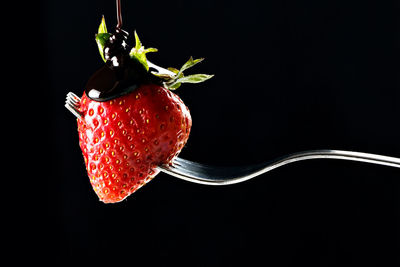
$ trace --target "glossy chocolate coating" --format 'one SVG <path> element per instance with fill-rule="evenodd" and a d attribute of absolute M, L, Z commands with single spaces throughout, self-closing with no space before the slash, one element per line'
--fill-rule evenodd
<path fill-rule="evenodd" d="M 92 75 L 87 82 L 85 89 L 86 95 L 91 99 L 97 101 L 106 101 L 128 93 L 139 87 L 139 85 L 146 81 L 148 76 L 146 69 L 141 64 L 135 60 L 130 58 L 129 53 L 129 47 L 125 42 L 129 33 L 117 28 L 114 34 L 111 35 L 104 48 L 104 57 L 106 60 L 106 64 Z"/>
<path fill-rule="evenodd" d="M 129 56 L 130 47 L 127 45 L 126 41 L 129 35 L 127 32 L 121 29 L 122 25 L 121 6 L 120 1 L 116 1 L 117 5 L 117 10 L 118 24 L 115 30 L 111 35 L 104 47 L 103 54 L 106 61 L 105 65 L 94 73 L 89 79 L 86 85 L 85 90 L 86 95 L 91 99 L 97 101 L 106 101 L 115 98 L 133 91 L 143 83 L 149 80 L 149 76 L 147 71 L 142 64 Z"/>

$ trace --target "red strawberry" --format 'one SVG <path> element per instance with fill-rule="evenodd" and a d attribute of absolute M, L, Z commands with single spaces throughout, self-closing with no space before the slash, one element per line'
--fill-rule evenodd
<path fill-rule="evenodd" d="M 212 75 L 199 74 L 184 76 L 183 71 L 202 61 L 202 59 L 195 60 L 191 58 L 178 70 L 172 68 L 168 71 L 152 64 L 146 60 L 146 52 L 156 52 L 156 48 L 144 49 L 135 32 L 136 44 L 130 51 L 126 41 L 128 34 L 120 28 L 123 23 L 118 13 L 118 25 L 114 33 L 108 33 L 103 17 L 96 39 L 101 55 L 106 64 L 90 78 L 81 99 L 79 111 L 82 116 L 78 120 L 79 143 L 83 154 L 89 178 L 94 189 L 100 200 L 106 203 L 113 203 L 121 201 L 152 179 L 158 173 L 157 166 L 169 163 L 182 150 L 188 139 L 192 123 L 191 117 L 188 109 L 177 95 L 169 91 L 177 88 L 183 83 L 197 83 L 210 79 Z M 121 1 L 116 1 L 119 6 Z"/>
<path fill-rule="evenodd" d="M 96 193 L 103 202 L 108 203 L 121 201 L 149 181 L 158 173 L 156 166 L 167 163 L 180 152 L 188 139 L 192 122 L 189 110 L 178 96 L 167 89 L 153 84 L 148 84 L 140 87 L 133 92 L 124 96 L 104 102 L 90 100 L 85 93 L 81 99 L 81 111 L 84 116 L 84 120 L 78 120 L 79 139 L 90 181 Z"/>

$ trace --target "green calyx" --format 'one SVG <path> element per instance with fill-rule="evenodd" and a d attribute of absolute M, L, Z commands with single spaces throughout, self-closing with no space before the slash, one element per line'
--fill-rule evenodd
<path fill-rule="evenodd" d="M 191 56 L 190 59 L 178 70 L 174 68 L 168 68 L 168 70 L 175 74 L 173 75 L 153 73 L 152 74 L 164 80 L 164 84 L 168 89 L 173 90 L 174 90 L 180 87 L 182 83 L 200 83 L 205 81 L 213 77 L 215 75 L 201 74 L 196 74 L 185 76 L 184 75 L 183 71 L 184 71 L 190 68 L 204 60 L 204 58 L 197 59 L 193 59 Z"/>
<path fill-rule="evenodd" d="M 102 19 L 98 29 L 98 33 L 97 33 L 95 38 L 98 46 L 99 52 L 104 62 L 106 62 L 106 60 L 104 57 L 104 48 L 111 35 L 111 34 L 107 32 L 107 29 L 104 16 L 102 16 Z"/>
<path fill-rule="evenodd" d="M 183 72 L 204 60 L 204 58 L 196 59 L 190 58 L 179 70 L 174 68 L 168 68 L 168 70 L 158 67 L 158 70 L 162 69 L 166 71 L 161 72 L 157 71 L 153 71 L 149 66 L 149 63 L 147 59 L 146 54 L 150 52 L 155 52 L 159 51 L 155 48 L 149 48 L 145 49 L 140 40 L 135 30 L 134 34 L 135 38 L 135 47 L 133 47 L 129 53 L 129 56 L 133 59 L 138 61 L 154 78 L 158 80 L 167 88 L 171 90 L 174 90 L 181 86 L 182 83 L 198 83 L 203 82 L 213 77 L 215 75 L 201 74 L 196 74 L 185 76 Z M 107 42 L 112 35 L 112 34 L 107 32 L 107 29 L 104 17 L 103 15 L 100 25 L 99 24 L 98 32 L 95 37 L 99 52 L 104 62 L 107 60 L 104 57 L 104 48 Z M 154 66 L 151 62 L 150 64 Z"/>
<path fill-rule="evenodd" d="M 136 44 L 134 48 L 132 48 L 129 54 L 131 58 L 135 59 L 141 63 L 146 69 L 148 72 L 149 70 L 149 66 L 147 61 L 146 54 L 150 52 L 155 52 L 159 51 L 155 48 L 149 48 L 145 49 L 142 45 L 136 31 L 134 32 Z"/>

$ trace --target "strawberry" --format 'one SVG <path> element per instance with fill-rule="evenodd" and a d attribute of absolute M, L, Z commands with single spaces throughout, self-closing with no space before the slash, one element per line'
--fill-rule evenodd
<path fill-rule="evenodd" d="M 199 74 L 184 76 L 183 71 L 202 61 L 202 59 L 193 60 L 192 58 L 179 70 L 172 68 L 167 71 L 158 72 L 156 66 L 147 61 L 146 53 L 157 51 L 153 48 L 144 49 L 135 31 L 136 46 L 130 49 L 126 43 L 128 34 L 121 29 L 122 21 L 118 13 L 118 25 L 114 33 L 108 33 L 103 16 L 96 39 L 101 56 L 106 64 L 92 76 L 89 80 L 80 102 L 80 112 L 82 116 L 78 121 L 79 144 L 81 148 L 90 182 L 99 199 L 105 203 L 113 203 L 121 201 L 155 177 L 158 173 L 157 166 L 170 163 L 180 152 L 187 142 L 192 124 L 192 120 L 189 110 L 178 96 L 170 91 L 177 88 L 183 83 L 197 83 L 210 79 L 212 75 Z"/>
<path fill-rule="evenodd" d="M 106 102 L 101 102 L 90 100 L 85 93 L 81 99 L 81 111 L 84 116 L 84 120 L 78 120 L 79 139 L 90 181 L 96 193 L 103 202 L 116 202 L 120 201 L 135 191 L 153 178 L 158 172 L 156 166 L 170 162 L 181 150 L 186 143 L 188 139 L 192 122 L 189 110 L 178 96 L 167 89 L 153 84 L 147 84 L 141 86 L 133 92 Z"/>

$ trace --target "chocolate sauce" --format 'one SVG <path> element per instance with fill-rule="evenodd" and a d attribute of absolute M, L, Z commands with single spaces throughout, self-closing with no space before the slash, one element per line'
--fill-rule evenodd
<path fill-rule="evenodd" d="M 137 88 L 143 83 L 148 82 L 150 78 L 146 69 L 137 61 L 130 58 L 129 54 L 130 48 L 127 44 L 126 41 L 129 35 L 127 32 L 121 29 L 122 25 L 121 6 L 120 0 L 116 0 L 118 24 L 115 30 L 111 35 L 104 47 L 103 53 L 106 60 L 106 64 L 92 75 L 87 82 L 85 91 L 87 96 L 91 99 L 97 101 L 106 101 L 131 92 Z"/>
<path fill-rule="evenodd" d="M 123 66 L 117 68 L 111 67 L 107 64 L 94 73 L 90 78 L 86 86 L 86 95 L 91 99 L 99 102 L 110 100 L 131 92 L 147 81 L 147 71 L 141 66 L 135 65 L 133 59 L 127 58 Z"/>

